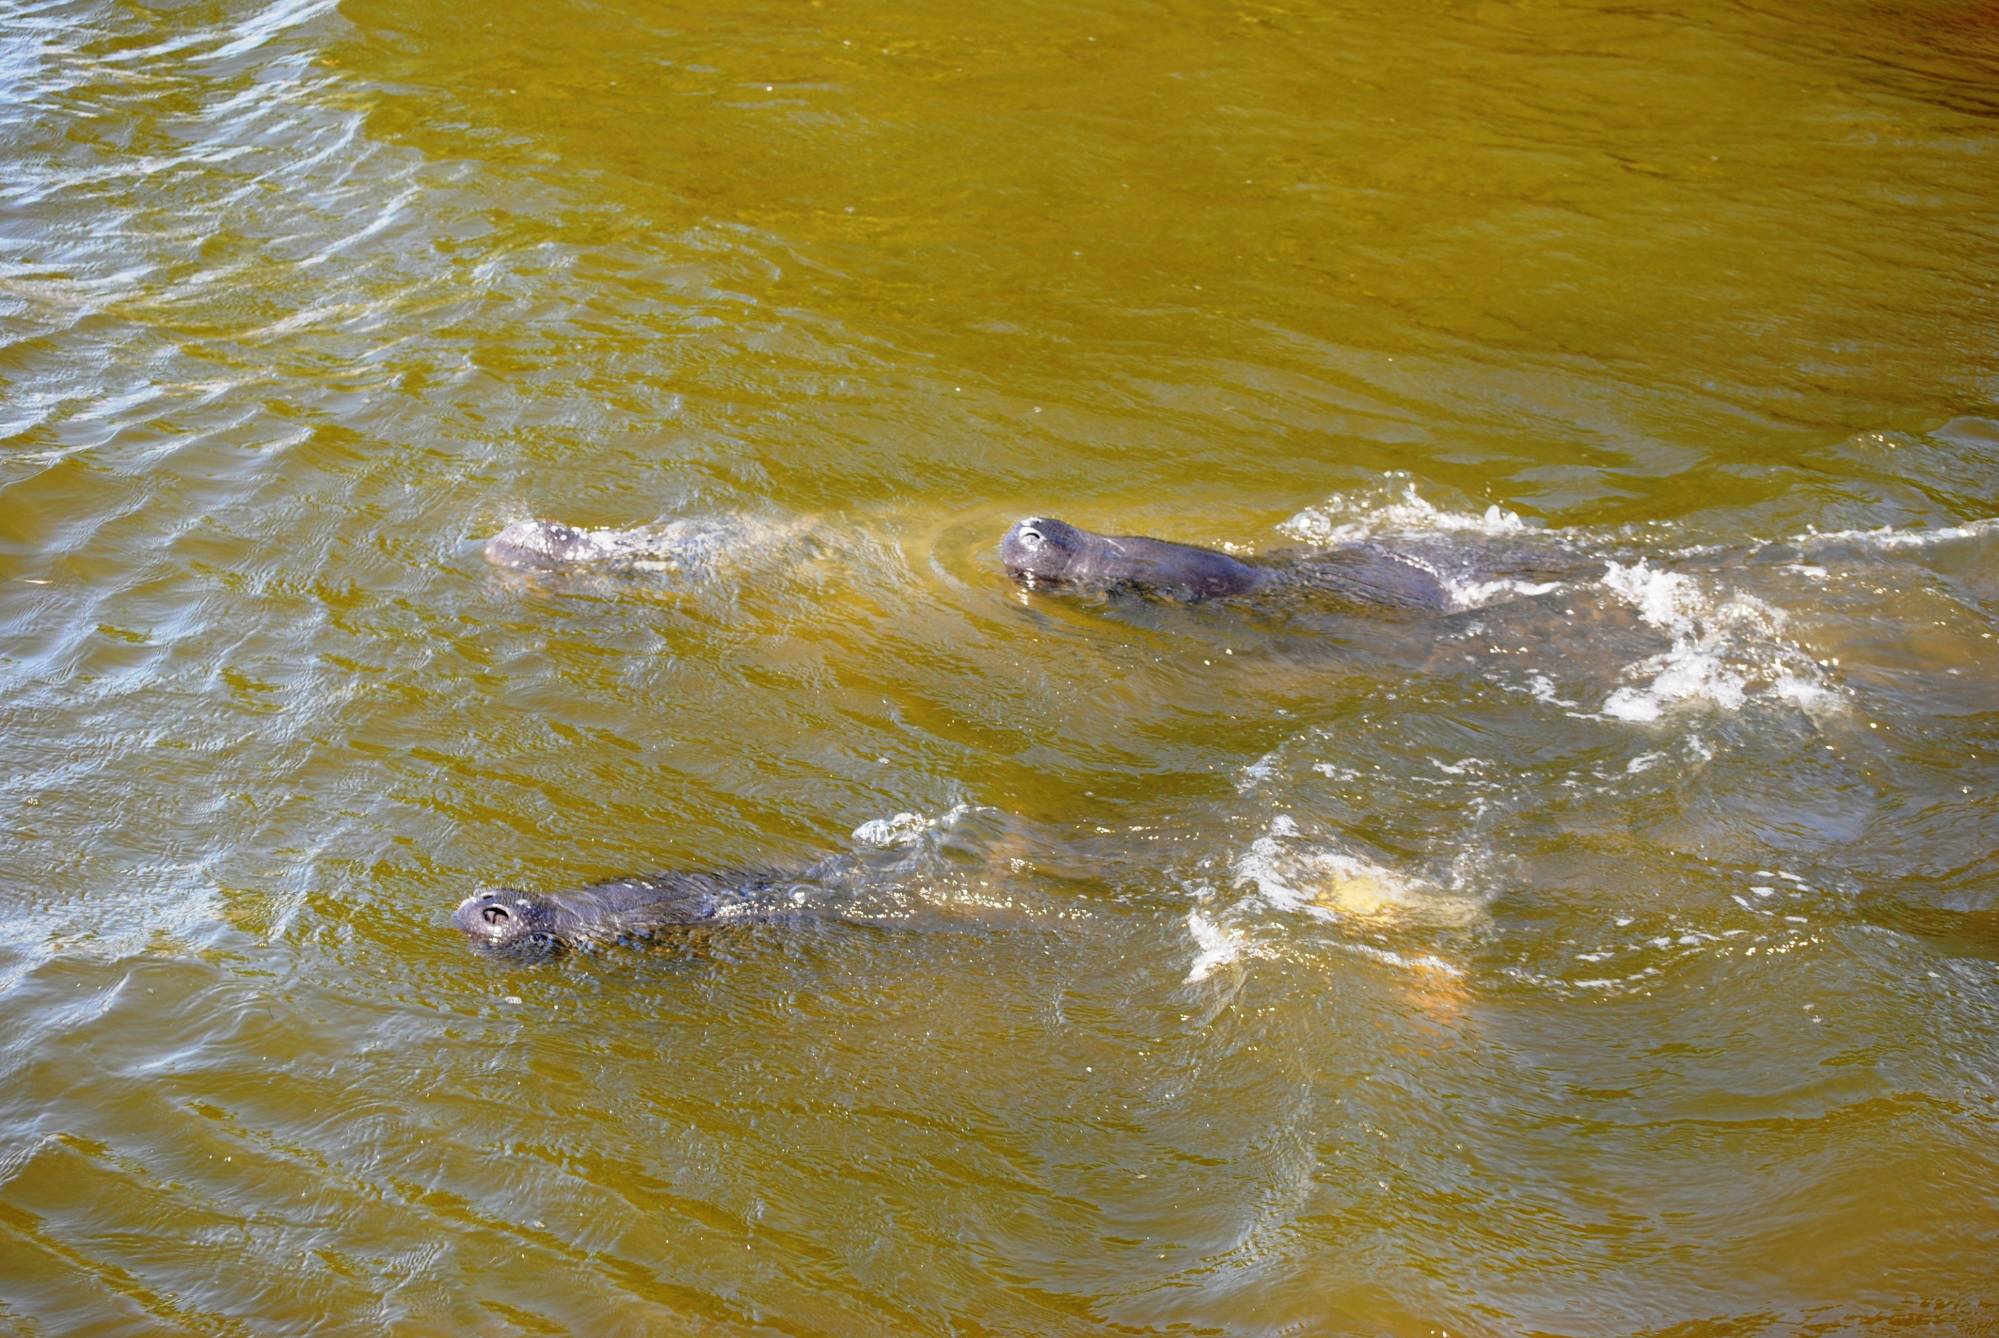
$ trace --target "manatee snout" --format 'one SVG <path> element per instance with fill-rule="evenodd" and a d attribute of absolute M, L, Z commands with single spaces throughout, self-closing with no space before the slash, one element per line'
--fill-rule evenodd
<path fill-rule="evenodd" d="M 497 566 L 520 570 L 542 570 L 599 557 L 597 540 L 590 533 L 556 522 L 538 519 L 526 519 L 511 523 L 485 543 L 484 554 L 487 560 Z"/>
<path fill-rule="evenodd" d="M 513 888 L 482 889 L 465 898 L 451 916 L 453 924 L 481 947 L 500 952 L 546 953 L 559 946 L 557 917 L 553 908 L 538 898 Z"/>
<path fill-rule="evenodd" d="M 1068 576 L 1084 546 L 1085 538 L 1083 532 L 1064 522 L 1050 518 L 1030 517 L 1017 522 L 1002 538 L 999 549 L 1000 562 L 1012 578 L 1026 583 L 1063 581 Z"/>

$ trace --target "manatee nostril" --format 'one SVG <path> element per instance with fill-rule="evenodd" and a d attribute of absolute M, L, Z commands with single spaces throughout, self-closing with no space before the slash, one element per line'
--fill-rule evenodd
<path fill-rule="evenodd" d="M 486 906 L 483 910 L 482 914 L 485 921 L 490 924 L 500 924 L 510 918 L 508 912 L 502 907 L 496 904 Z"/>

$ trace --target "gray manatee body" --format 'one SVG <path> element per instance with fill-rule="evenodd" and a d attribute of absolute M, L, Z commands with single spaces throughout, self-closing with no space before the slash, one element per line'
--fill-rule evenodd
<path fill-rule="evenodd" d="M 737 517 L 717 515 L 680 518 L 630 529 L 585 529 L 542 518 L 513 521 L 484 544 L 484 557 L 495 566 L 516 572 L 543 573 L 589 568 L 617 571 L 699 574 L 718 563 L 731 549 L 741 547 L 750 537 L 749 527 Z"/>
<path fill-rule="evenodd" d="M 754 907 L 758 896 L 779 887 L 782 880 L 772 872 L 725 874 L 677 872 L 621 878 L 555 895 L 531 893 L 509 888 L 483 889 L 465 898 L 454 911 L 451 922 L 483 949 L 502 954 L 534 956 L 626 938 L 645 937 L 676 926 L 696 925 Z"/>
<path fill-rule="evenodd" d="M 1055 519 L 1035 517 L 1017 522 L 1002 539 L 998 554 L 1008 574 L 1025 586 L 1115 593 L 1123 590 L 1190 601 L 1292 592 L 1311 594 L 1381 612 L 1434 613 L 1452 609 L 1450 594 L 1432 568 L 1369 542 L 1322 550 L 1246 560 L 1210 549 L 1140 536 L 1102 536 Z"/>

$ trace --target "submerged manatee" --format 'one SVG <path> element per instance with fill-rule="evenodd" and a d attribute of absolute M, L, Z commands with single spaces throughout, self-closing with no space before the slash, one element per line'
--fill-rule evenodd
<path fill-rule="evenodd" d="M 519 570 L 539 570 L 609 557 L 606 548 L 594 533 L 552 521 L 528 519 L 511 523 L 486 542 L 483 551 L 488 561 L 497 566 Z"/>
<path fill-rule="evenodd" d="M 1290 591 L 1304 592 L 1381 611 L 1444 612 L 1455 607 L 1438 574 L 1426 564 L 1369 543 L 1353 543 L 1334 548 L 1245 559 L 1201 547 L 1140 536 L 1102 536 L 1055 519 L 1035 517 L 1015 523 L 1000 542 L 999 557 L 1008 574 L 1025 586 L 1112 593 L 1127 591 L 1187 600 L 1204 600 Z"/>
<path fill-rule="evenodd" d="M 679 518 L 629 529 L 585 529 L 546 519 L 522 519 L 509 524 L 484 544 L 484 557 L 495 566 L 514 572 L 545 574 L 586 570 L 704 574 L 729 554 L 780 538 L 781 530 L 771 526 L 756 527 L 736 515 L 709 515 Z"/>
<path fill-rule="evenodd" d="M 544 895 L 505 888 L 483 889 L 462 900 L 451 921 L 481 948 L 500 953 L 533 956 L 630 937 L 644 937 L 669 927 L 699 924 L 750 906 L 756 894 L 774 889 L 781 881 L 771 873 L 716 874 L 676 872 L 616 879 L 557 895 Z"/>

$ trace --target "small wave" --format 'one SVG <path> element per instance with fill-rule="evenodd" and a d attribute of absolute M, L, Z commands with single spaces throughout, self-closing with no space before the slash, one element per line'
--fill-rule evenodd
<path fill-rule="evenodd" d="M 979 847 L 1007 844 L 1015 826 L 1003 810 L 971 802 L 960 802 L 934 816 L 906 811 L 860 823 L 850 834 L 858 844 L 877 850 L 901 850 L 931 839 L 942 848 Z"/>
<path fill-rule="evenodd" d="M 1536 547 L 1567 545 L 1567 537 L 1534 524 L 1495 503 L 1479 512 L 1434 506 L 1407 480 L 1372 492 L 1349 495 L 1336 494 L 1321 505 L 1301 511 L 1277 527 L 1285 536 L 1322 548 L 1386 538 L 1393 540 L 1392 558 L 1433 576 L 1445 594 L 1445 608 L 1455 612 L 1471 611 L 1522 598 L 1548 594 L 1567 588 L 1566 580 L 1550 579 L 1548 571 L 1508 571 L 1511 561 L 1489 562 L 1491 546 L 1477 542 L 1531 534 L 1544 541 Z"/>
<path fill-rule="evenodd" d="M 337 0 L 296 0 L 296 2 L 273 5 L 262 13 L 230 28 L 230 40 L 205 55 L 208 60 L 225 60 L 256 50 L 286 31 L 306 24 L 324 15 L 338 11 Z"/>
<path fill-rule="evenodd" d="M 906 811 L 860 823 L 853 831 L 854 853 L 833 856 L 816 867 L 820 880 L 843 900 L 843 915 L 872 921 L 950 927 L 1026 926 L 1090 919 L 1090 907 L 1047 895 L 1034 880 L 1033 844 L 1022 826 L 1002 810 L 963 801 L 935 816 Z"/>
<path fill-rule="evenodd" d="M 1654 673 L 1650 681 L 1642 686 L 1628 686 L 1615 689 L 1603 703 L 1603 713 L 1613 718 L 1640 723 L 1656 722 L 1669 707 L 1688 702 L 1704 702 L 1723 711 L 1739 710 L 1747 696 L 1745 678 L 1729 670 L 1717 655 L 1683 647 L 1632 666 L 1631 673 Z"/>
<path fill-rule="evenodd" d="M 872 819 L 857 826 L 850 835 L 858 843 L 879 849 L 890 849 L 912 845 L 929 831 L 952 822 L 969 810 L 970 806 L 961 804 L 935 819 L 913 812 L 899 812 L 889 817 Z"/>
<path fill-rule="evenodd" d="M 1430 971 L 1453 977 L 1461 977 L 1464 973 L 1461 968 L 1432 954 L 1423 954 L 1413 957 L 1388 949 L 1365 943 L 1342 942 L 1335 945 L 1341 950 L 1403 970 L 1416 971 Z"/>
<path fill-rule="evenodd" d="M 1819 923 L 1840 913 L 1842 896 L 1785 868 L 1746 868 L 1703 891 L 1698 921 L 1686 918 L 1691 905 L 1661 916 L 1633 910 L 1615 916 L 1593 940 L 1583 934 L 1564 942 L 1542 962 L 1508 964 L 1501 973 L 1531 986 L 1559 993 L 1619 994 L 1652 990 L 1674 974 L 1703 962 L 1773 960 L 1803 951 L 1820 942 Z"/>
<path fill-rule="evenodd" d="M 1444 592 L 1446 609 L 1456 612 L 1474 611 L 1511 600 L 1546 594 L 1566 588 L 1568 583 L 1560 581 L 1537 581 L 1506 577 L 1487 578 L 1450 569 L 1449 563 L 1404 548 L 1392 554 L 1394 560 L 1417 569 L 1432 577 Z"/>
<path fill-rule="evenodd" d="M 1432 890 L 1362 857 L 1324 844 L 1299 842 L 1297 823 L 1287 814 L 1273 818 L 1268 833 L 1256 839 L 1234 865 L 1235 885 L 1248 886 L 1267 907 L 1282 912 L 1296 912 L 1327 920 L 1348 916 L 1376 919 L 1419 908 Z"/>
<path fill-rule="evenodd" d="M 1244 938 L 1229 928 L 1210 919 L 1197 910 L 1189 913 L 1186 924 L 1198 950 L 1186 978 L 1186 984 L 1198 983 L 1206 979 L 1217 969 L 1238 961 L 1250 946 Z"/>
<path fill-rule="evenodd" d="M 1281 532 L 1300 541 L 1323 546 L 1354 542 L 1387 533 L 1476 533 L 1494 536 L 1516 534 L 1541 528 L 1497 504 L 1488 505 L 1482 513 L 1438 509 L 1419 494 L 1414 484 L 1404 479 L 1398 493 L 1387 488 L 1354 494 L 1336 494 L 1320 505 L 1303 510 L 1278 526 Z"/>
<path fill-rule="evenodd" d="M 1381 943 L 1360 942 L 1349 935 L 1358 929 L 1378 939 L 1387 931 L 1407 927 L 1448 928 L 1469 924 L 1479 909 L 1476 901 L 1393 870 L 1328 840 L 1304 837 L 1290 814 L 1278 814 L 1230 867 L 1230 881 L 1239 898 L 1219 911 L 1209 908 L 1217 893 L 1205 884 L 1194 891 L 1202 905 L 1188 915 L 1187 928 L 1197 950 L 1186 981 L 1194 984 L 1212 975 L 1218 968 L 1267 951 L 1254 932 L 1259 924 L 1275 930 L 1268 917 L 1302 916 L 1338 931 L 1330 946 L 1402 969 L 1459 974 L 1458 968 L 1431 952 L 1402 952 Z"/>
<path fill-rule="evenodd" d="M 1610 561 L 1601 586 L 1636 610 L 1641 620 L 1674 639 L 1671 649 L 1626 667 L 1624 677 L 1644 680 L 1615 688 L 1602 703 L 1603 715 L 1637 723 L 1655 722 L 1675 706 L 1701 704 L 1727 712 L 1738 711 L 1760 687 L 1769 696 L 1815 713 L 1835 709 L 1843 700 L 1811 656 L 1784 637 L 1785 612 L 1741 592 L 1718 598 L 1690 575 L 1654 569 L 1642 560 L 1630 566 Z"/>
<path fill-rule="evenodd" d="M 1453 611 L 1473 611 L 1515 599 L 1545 595 L 1567 588 L 1565 582 L 1553 581 L 1536 582 L 1513 579 L 1482 581 L 1442 575 L 1440 579 Z"/>
<path fill-rule="evenodd" d="M 1809 531 L 1797 541 L 1802 546 L 1820 546 L 1844 543 L 1857 544 L 1885 551 L 1931 547 L 1941 544 L 1999 535 L 1999 516 L 1935 529 L 1900 528 L 1884 526 L 1871 530 Z"/>

